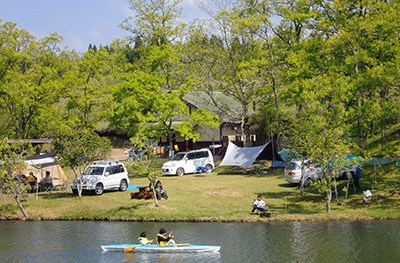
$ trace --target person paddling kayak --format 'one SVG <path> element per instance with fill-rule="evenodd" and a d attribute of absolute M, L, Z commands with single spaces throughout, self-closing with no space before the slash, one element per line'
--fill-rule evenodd
<path fill-rule="evenodd" d="M 145 245 L 147 245 L 153 243 L 153 240 L 148 240 L 146 232 L 142 232 L 140 235 L 140 237 L 138 239 L 140 243 L 140 244 Z"/>
<path fill-rule="evenodd" d="M 173 238 L 174 238 L 172 234 L 172 229 L 169 233 L 168 237 L 166 237 L 166 230 L 162 228 L 161 228 L 159 232 L 156 237 L 156 242 L 157 244 L 162 246 L 167 245 L 176 245 L 176 244 Z"/>

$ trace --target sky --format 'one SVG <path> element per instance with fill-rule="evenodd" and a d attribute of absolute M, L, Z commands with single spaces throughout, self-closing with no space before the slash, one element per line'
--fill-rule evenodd
<path fill-rule="evenodd" d="M 90 44 L 98 46 L 111 44 L 115 38 L 123 38 L 130 35 L 130 33 L 120 28 L 119 23 L 129 16 L 133 16 L 133 12 L 129 7 L 129 0 L 0 0 L 0 15 L 1 23 L 9 21 L 17 23 L 17 28 L 26 30 L 37 38 L 41 38 L 56 32 L 64 38 L 60 46 L 69 50 L 73 49 L 79 52 L 85 52 Z M 183 10 L 182 17 L 182 21 L 187 22 L 197 18 L 207 16 L 193 2 L 193 0 L 183 0 L 182 4 Z"/>

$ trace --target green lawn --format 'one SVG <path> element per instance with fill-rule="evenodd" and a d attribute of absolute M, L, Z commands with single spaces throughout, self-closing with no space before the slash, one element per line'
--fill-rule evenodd
<path fill-rule="evenodd" d="M 363 202 L 363 193 L 355 193 L 351 191 L 347 200 L 341 195 L 337 205 L 335 198 L 332 204 L 332 211 L 329 215 L 325 211 L 325 197 L 317 192 L 313 186 L 306 188 L 303 198 L 299 194 L 299 187 L 284 182 L 282 169 L 265 169 L 264 173 L 255 173 L 248 169 L 244 175 L 243 169 L 222 167 L 203 177 L 196 177 L 192 175 L 176 176 L 158 176 L 171 199 L 161 200 L 156 208 L 153 200 L 130 200 L 130 193 L 138 190 L 129 190 L 125 192 L 109 191 L 100 196 L 90 195 L 85 195 L 81 198 L 68 192 L 39 193 L 38 200 L 34 194 L 29 194 L 26 202 L 22 203 L 31 219 L 77 219 L 100 220 L 120 220 L 169 221 L 177 220 L 186 221 L 231 221 L 246 222 L 269 221 L 312 220 L 351 220 L 381 218 L 400 218 L 400 198 L 394 190 L 400 191 L 399 169 L 393 164 L 378 167 L 375 171 L 373 166 L 363 166 L 363 177 L 360 182 L 363 190 L 371 189 L 375 197 L 372 202 Z M 13 199 L 9 196 L 1 195 L 0 212 L 0 218 L 17 219 L 22 218 L 22 214 Z M 253 201 L 260 193 L 275 216 L 269 219 L 262 218 L 250 213 Z M 131 164 L 127 163 L 131 177 L 131 184 L 140 185 L 148 185 L 148 179 L 142 177 L 140 173 L 131 169 Z M 154 167 L 155 172 L 159 172 L 163 160 L 158 160 Z M 338 188 L 339 192 L 347 181 L 341 181 Z M 373 182 L 372 177 L 376 173 L 377 183 Z M 378 195 L 385 195 L 378 200 Z"/>

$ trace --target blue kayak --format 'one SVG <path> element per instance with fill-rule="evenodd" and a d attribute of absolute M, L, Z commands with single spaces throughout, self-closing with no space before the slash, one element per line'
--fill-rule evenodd
<path fill-rule="evenodd" d="M 130 244 L 114 244 L 110 245 L 101 245 L 102 250 L 106 251 L 117 252 L 125 252 L 125 248 L 133 246 L 137 246 L 131 251 L 134 252 L 161 253 L 189 253 L 210 252 L 218 252 L 221 248 L 220 246 L 208 245 L 203 245 L 181 244 L 177 244 L 176 246 L 172 245 L 161 246 L 152 244 L 148 245 Z"/>

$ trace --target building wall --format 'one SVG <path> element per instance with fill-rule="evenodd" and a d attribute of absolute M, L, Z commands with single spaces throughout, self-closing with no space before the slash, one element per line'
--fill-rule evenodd
<path fill-rule="evenodd" d="M 213 128 L 207 125 L 196 127 L 196 131 L 201 134 L 201 138 L 194 143 L 191 141 L 187 141 L 181 136 L 177 134 L 173 143 L 179 150 L 177 151 L 184 151 L 195 150 L 203 148 L 207 148 L 211 145 L 216 144 L 222 145 L 222 148 L 216 148 L 216 155 L 224 155 L 229 141 L 234 142 L 238 147 L 243 147 L 243 139 L 241 135 L 240 129 L 240 125 L 236 124 L 223 124 L 218 128 Z M 255 134 L 251 134 L 250 139 L 252 142 L 251 146 L 260 145 Z M 164 135 L 164 137 L 160 138 L 159 145 L 162 146 L 167 146 L 167 139 Z"/>

